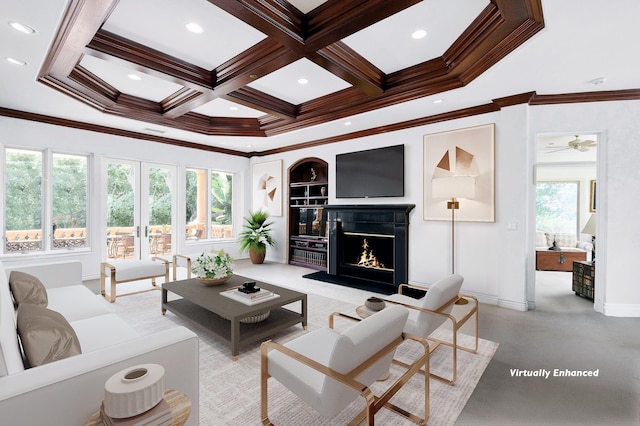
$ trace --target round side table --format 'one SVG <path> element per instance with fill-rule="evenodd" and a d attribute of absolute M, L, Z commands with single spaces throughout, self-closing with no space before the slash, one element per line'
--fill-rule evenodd
<path fill-rule="evenodd" d="M 185 424 L 189 417 L 191 412 L 191 402 L 185 394 L 179 391 L 169 389 L 164 391 L 163 398 L 170 405 L 173 421 L 171 426 L 181 426 Z M 99 411 L 95 413 L 83 423 L 83 426 L 105 426 L 100 416 L 100 412 Z"/>

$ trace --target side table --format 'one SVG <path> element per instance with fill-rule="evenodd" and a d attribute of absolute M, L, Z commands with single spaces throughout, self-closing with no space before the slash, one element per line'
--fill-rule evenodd
<path fill-rule="evenodd" d="M 595 264 L 591 262 L 581 261 L 574 261 L 573 266 L 572 289 L 576 295 L 583 296 L 592 300 L 594 299 L 595 279 Z"/>
<path fill-rule="evenodd" d="M 188 397 L 183 393 L 179 391 L 169 389 L 164 392 L 163 397 L 170 407 L 173 420 L 172 426 L 181 426 L 185 424 L 189 417 L 191 412 L 191 403 Z M 100 416 L 100 412 L 99 411 L 95 413 L 83 423 L 83 426 L 105 426 Z"/>

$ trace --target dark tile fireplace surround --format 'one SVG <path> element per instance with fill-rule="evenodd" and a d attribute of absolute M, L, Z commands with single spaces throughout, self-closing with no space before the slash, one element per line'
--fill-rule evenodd
<path fill-rule="evenodd" d="M 408 281 L 408 240 L 409 214 L 416 205 L 410 204 L 401 205 L 329 205 L 325 206 L 328 229 L 328 259 L 327 274 L 343 278 L 347 282 L 352 279 L 371 284 L 371 288 L 385 288 L 388 293 L 397 292 L 397 286 Z"/>

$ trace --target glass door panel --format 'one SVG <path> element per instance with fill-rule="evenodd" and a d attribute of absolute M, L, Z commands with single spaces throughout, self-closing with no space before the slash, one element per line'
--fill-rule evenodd
<path fill-rule="evenodd" d="M 139 183 L 139 164 L 135 162 L 130 162 L 119 160 L 108 160 L 106 165 L 107 225 L 106 235 L 107 239 L 107 259 L 116 259 L 139 258 L 139 209 L 138 205 Z"/>
<path fill-rule="evenodd" d="M 164 256 L 171 255 L 174 251 L 175 242 L 173 225 L 174 221 L 175 204 L 174 195 L 175 167 L 158 165 L 143 164 L 143 186 L 147 192 L 141 203 L 144 228 L 143 251 L 148 256 Z"/>

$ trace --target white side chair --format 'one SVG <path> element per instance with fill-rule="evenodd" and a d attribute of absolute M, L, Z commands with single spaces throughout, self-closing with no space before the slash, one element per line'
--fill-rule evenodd
<path fill-rule="evenodd" d="M 411 284 L 402 284 L 399 288 L 398 293 L 389 296 L 384 300 L 410 308 L 410 312 L 403 332 L 427 339 L 435 344 L 430 344 L 431 353 L 441 345 L 451 347 L 453 360 L 452 378 L 448 379 L 431 373 L 433 377 L 451 385 L 455 383 L 457 376 L 457 349 L 463 350 L 473 353 L 477 353 L 478 347 L 478 302 L 475 297 L 459 293 L 464 279 L 461 275 L 453 274 L 438 281 L 429 287 L 418 286 Z M 475 348 L 460 346 L 457 341 L 458 331 L 466 321 L 475 315 Z M 443 340 L 434 338 L 430 335 L 447 321 L 451 322 L 452 336 L 450 340 Z M 461 318 L 457 318 L 451 314 L 456 301 L 463 299 L 471 304 L 469 308 Z M 418 299 L 402 294 L 410 289 L 422 291 L 426 291 L 425 295 Z"/>
<path fill-rule="evenodd" d="M 330 319 L 330 327 L 314 330 L 283 345 L 270 341 L 261 344 L 261 413 L 263 426 L 271 424 L 268 414 L 268 380 L 271 376 L 278 381 L 326 418 L 333 418 L 358 397 L 362 396 L 367 406 L 354 417 L 350 424 L 357 425 L 367 417 L 367 424 L 373 425 L 374 414 L 384 406 L 411 419 L 418 424 L 426 424 L 429 414 L 429 378 L 425 374 L 425 414 L 422 418 L 407 412 L 388 402 L 414 374 L 424 369 L 429 372 L 429 350 L 427 340 L 416 338 L 423 346 L 424 351 L 407 369 L 379 398 L 368 387 L 377 380 L 387 376 L 396 349 L 406 338 L 414 338 L 401 333 L 408 317 L 408 310 L 397 305 L 379 312 L 339 332 L 332 328 L 333 322 L 333 315 Z"/>

